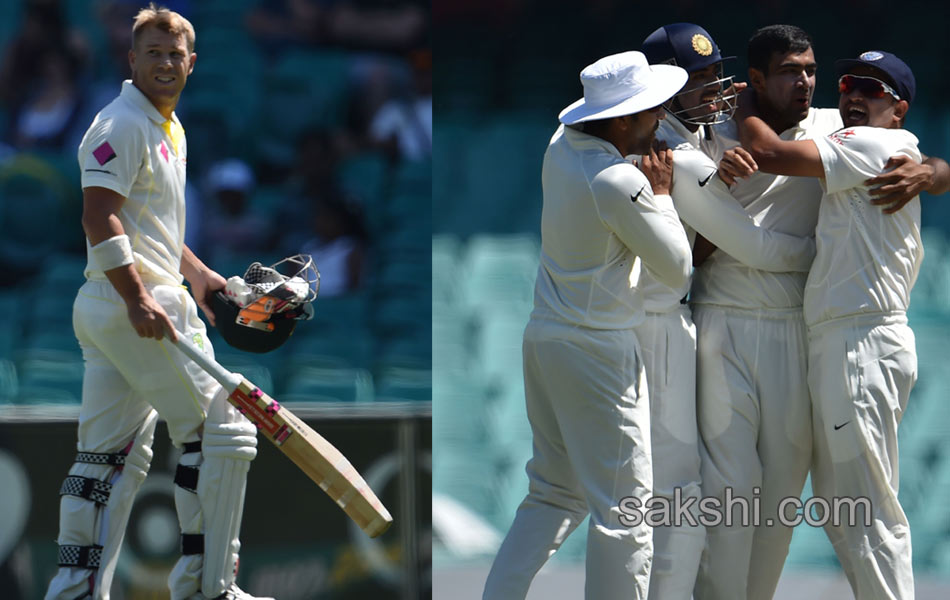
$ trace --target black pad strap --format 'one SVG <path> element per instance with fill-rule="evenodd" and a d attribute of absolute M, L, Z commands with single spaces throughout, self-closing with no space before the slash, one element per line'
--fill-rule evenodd
<path fill-rule="evenodd" d="M 182 452 L 183 454 L 192 453 L 201 453 L 201 440 L 197 441 L 184 443 Z"/>
<path fill-rule="evenodd" d="M 74 567 L 88 569 L 99 569 L 103 547 L 99 545 L 86 546 L 70 545 L 60 545 L 58 555 L 58 565 L 65 567 Z"/>
<path fill-rule="evenodd" d="M 193 466 L 187 466 L 179 464 L 176 469 L 174 480 L 174 483 L 183 489 L 196 494 L 199 474 L 199 467 Z"/>
<path fill-rule="evenodd" d="M 127 455 L 124 453 L 98 453 L 78 452 L 75 458 L 75 462 L 80 463 L 117 466 L 123 466 Z"/>
<path fill-rule="evenodd" d="M 107 505 L 112 487 L 112 484 L 95 479 L 78 476 L 68 476 L 64 481 L 60 491 L 60 495 L 70 495 L 89 500 L 101 505 Z"/>
<path fill-rule="evenodd" d="M 182 555 L 196 555 L 204 553 L 204 541 L 203 534 L 185 534 L 183 533 L 181 537 L 181 551 Z"/>

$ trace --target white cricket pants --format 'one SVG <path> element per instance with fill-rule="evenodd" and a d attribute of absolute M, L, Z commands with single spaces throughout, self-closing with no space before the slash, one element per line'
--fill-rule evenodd
<path fill-rule="evenodd" d="M 650 528 L 644 523 L 629 528 L 621 522 L 620 500 L 635 496 L 643 506 L 653 488 L 650 440 L 650 419 L 647 387 L 634 330 L 595 330 L 549 321 L 531 320 L 525 330 L 523 347 L 526 408 L 533 435 L 533 456 L 528 463 L 529 491 L 519 508 L 489 573 L 483 595 L 486 600 L 524 599 L 535 574 L 589 512 L 590 520 L 587 545 L 585 597 L 590 600 L 646 599 L 653 551 Z"/>
<path fill-rule="evenodd" d="M 829 523 L 825 528 L 856 597 L 862 600 L 910 600 L 915 597 L 911 557 L 911 536 L 907 519 L 898 500 L 899 479 L 897 430 L 917 375 L 915 339 L 904 315 L 873 315 L 841 319 L 809 327 L 809 384 L 813 400 L 813 421 L 815 436 L 815 450 L 812 480 L 815 494 L 830 501 L 834 498 L 868 498 L 871 507 L 870 526 L 865 525 L 865 511 L 857 511 L 856 523 Z"/>
<path fill-rule="evenodd" d="M 675 310 L 665 313 L 648 313 L 645 322 L 635 328 L 639 342 L 648 384 L 651 413 L 651 432 L 654 482 L 653 495 L 673 502 L 674 490 L 679 488 L 682 499 L 693 497 L 697 503 L 701 496 L 700 463 L 696 414 L 696 330 L 688 305 L 680 305 Z M 653 531 L 654 554 L 648 597 L 663 600 L 690 600 L 699 566 L 705 538 L 705 526 L 684 523 L 679 525 L 655 527 Z"/>
<path fill-rule="evenodd" d="M 125 303 L 108 281 L 87 281 L 80 289 L 74 304 L 73 325 L 83 353 L 85 365 L 78 434 L 78 450 L 85 452 L 111 452 L 127 443 L 153 407 L 167 423 L 171 441 L 177 445 L 198 439 L 198 431 L 205 418 L 212 399 L 221 387 L 215 380 L 177 350 L 166 338 L 160 341 L 139 337 L 129 322 Z M 189 292 L 183 286 L 147 285 L 148 289 L 167 313 L 177 330 L 202 347 L 210 357 L 213 353 L 203 322 L 198 318 L 196 305 Z"/>
<path fill-rule="evenodd" d="M 693 306 L 693 317 L 697 327 L 697 401 L 703 494 L 725 501 L 726 490 L 730 487 L 732 496 L 745 498 L 749 501 L 748 522 L 744 525 L 740 509 L 732 507 L 733 523 L 707 527 L 706 543 L 694 592 L 696 600 L 755 600 L 772 598 L 784 564 L 793 531 L 777 522 L 777 509 L 782 497 L 800 497 L 811 461 L 811 412 L 807 381 L 806 332 L 800 308 L 748 310 L 701 304 Z M 754 501 L 759 501 L 759 526 L 753 527 Z M 794 517 L 794 511 L 788 508 L 786 517 Z"/>

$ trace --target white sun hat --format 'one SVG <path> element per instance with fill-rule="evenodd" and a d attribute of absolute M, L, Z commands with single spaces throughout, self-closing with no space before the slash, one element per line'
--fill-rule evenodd
<path fill-rule="evenodd" d="M 632 114 L 658 106 L 673 97 L 685 84 L 688 78 L 688 72 L 681 67 L 670 65 L 649 65 L 644 54 L 638 51 L 630 51 L 603 57 L 582 70 L 579 76 L 584 90 L 584 97 L 565 108 L 559 115 L 559 121 L 567 125 Z"/>

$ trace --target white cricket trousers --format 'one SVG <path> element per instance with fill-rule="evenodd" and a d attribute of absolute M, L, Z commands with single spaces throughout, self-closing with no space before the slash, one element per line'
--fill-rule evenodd
<path fill-rule="evenodd" d="M 857 509 L 854 523 L 847 523 L 848 513 L 841 514 L 845 521 L 836 526 L 829 522 L 825 528 L 856 597 L 862 600 L 912 600 L 914 596 L 910 531 L 907 519 L 898 500 L 899 475 L 897 430 L 918 373 L 914 335 L 903 314 L 849 317 L 809 327 L 809 384 L 813 400 L 815 450 L 812 480 L 815 494 L 830 501 L 834 498 L 868 498 L 871 508 L 869 515 L 865 509 Z"/>
<path fill-rule="evenodd" d="M 700 462 L 696 413 L 696 330 L 689 307 L 684 304 L 667 313 L 648 313 L 644 322 L 635 328 L 645 369 L 650 398 L 654 497 L 663 498 L 673 507 L 675 495 L 685 500 L 692 497 L 697 504 L 701 496 Z M 687 523 L 653 527 L 654 554 L 648 597 L 663 600 L 690 600 L 705 540 L 705 526 Z"/>
<path fill-rule="evenodd" d="M 487 579 L 483 595 L 486 600 L 523 600 L 536 573 L 589 512 L 590 518 L 587 544 L 585 598 L 589 600 L 629 600 L 646 599 L 653 551 L 650 527 L 643 523 L 629 527 L 621 523 L 620 500 L 635 496 L 642 507 L 652 492 L 649 398 L 635 330 L 596 330 L 533 318 L 526 327 L 523 346 L 526 408 L 533 435 L 533 456 L 526 466 L 530 487 L 500 548 Z"/>
<path fill-rule="evenodd" d="M 108 281 L 88 281 L 80 288 L 74 305 L 73 322 L 85 363 L 78 435 L 80 452 L 109 452 L 122 447 L 139 427 L 153 407 L 167 423 L 171 440 L 177 446 L 185 442 L 198 440 L 198 429 L 203 423 L 212 399 L 221 387 L 217 382 L 181 353 L 165 338 L 161 341 L 139 337 L 129 323 L 125 303 Z M 147 285 L 148 289 L 166 312 L 178 331 L 199 345 L 213 358 L 213 353 L 204 325 L 197 315 L 197 307 L 189 292 L 183 286 Z"/>
<path fill-rule="evenodd" d="M 703 495 L 720 499 L 724 517 L 730 512 L 733 522 L 707 527 L 706 543 L 694 592 L 696 600 L 749 600 L 772 599 L 783 567 L 793 530 L 778 522 L 777 509 L 782 497 L 800 497 L 812 458 L 811 411 L 807 382 L 806 332 L 801 309 L 743 309 L 699 304 L 692 307 L 698 341 L 697 366 L 697 402 Z M 727 496 L 747 499 L 749 509 L 744 516 L 741 508 L 727 501 Z M 759 526 L 754 526 L 754 502 L 759 506 Z M 788 508 L 785 516 L 792 519 L 795 510 Z"/>

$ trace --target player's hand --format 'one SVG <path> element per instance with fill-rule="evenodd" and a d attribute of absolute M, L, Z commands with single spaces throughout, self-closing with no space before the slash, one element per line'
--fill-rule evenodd
<path fill-rule="evenodd" d="M 872 204 L 885 207 L 882 212 L 889 214 L 895 213 L 921 192 L 927 190 L 934 182 L 935 169 L 928 165 L 918 163 L 908 156 L 904 155 L 897 155 L 889 158 L 884 167 L 884 172 L 873 178 L 866 180 L 865 184 L 871 187 L 869 191 Z"/>
<path fill-rule="evenodd" d="M 719 170 L 719 176 L 729 186 L 733 185 L 738 178 L 746 178 L 759 169 L 757 165 L 749 152 L 740 146 L 738 146 L 725 151 L 721 160 Z"/>
<path fill-rule="evenodd" d="M 166 333 L 173 342 L 177 342 L 177 333 L 169 317 L 161 305 L 150 294 L 146 293 L 142 296 L 127 304 L 128 317 L 133 327 L 140 337 L 162 340 Z"/>
<path fill-rule="evenodd" d="M 734 81 L 730 86 L 723 91 L 723 99 L 719 108 L 721 110 L 725 110 L 729 108 L 728 104 L 731 103 L 738 105 L 739 100 L 744 94 L 741 93 L 749 86 L 747 82 Z M 751 95 L 751 92 L 744 95 Z"/>
<path fill-rule="evenodd" d="M 189 281 L 192 294 L 197 304 L 202 310 L 211 325 L 216 326 L 214 314 L 210 304 L 211 295 L 216 291 L 224 289 L 226 285 L 226 280 L 218 273 L 210 269 L 203 269 L 199 274 Z"/>
<path fill-rule="evenodd" d="M 639 167 L 650 182 L 654 195 L 669 195 L 672 187 L 673 159 L 673 152 L 669 149 L 663 149 L 658 151 L 651 147 L 650 153 L 642 156 L 642 163 Z"/>

